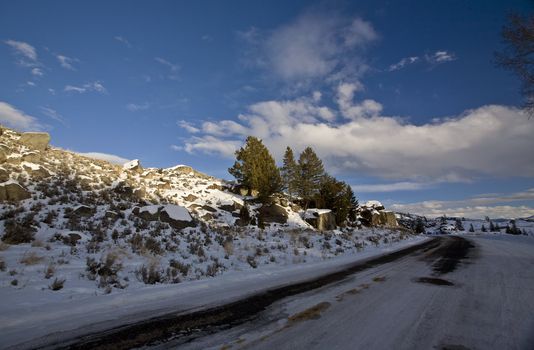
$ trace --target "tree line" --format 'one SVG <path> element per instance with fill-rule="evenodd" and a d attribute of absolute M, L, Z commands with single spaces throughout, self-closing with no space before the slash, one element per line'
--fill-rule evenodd
<path fill-rule="evenodd" d="M 344 222 L 358 203 L 350 185 L 333 177 L 326 172 L 322 161 L 311 147 L 306 147 L 296 160 L 292 149 L 288 146 L 284 154 L 282 167 L 278 168 L 271 154 L 261 140 L 250 135 L 246 140 L 245 145 L 236 151 L 236 160 L 234 164 L 228 171 L 233 176 L 239 184 L 252 190 L 258 191 L 258 200 L 265 204 L 274 193 L 285 192 L 293 200 L 300 202 L 304 209 L 312 207 L 332 210 L 338 223 Z"/>

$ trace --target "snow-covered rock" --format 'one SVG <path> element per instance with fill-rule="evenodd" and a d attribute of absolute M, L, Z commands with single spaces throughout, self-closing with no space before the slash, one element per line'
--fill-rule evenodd
<path fill-rule="evenodd" d="M 335 217 L 331 210 L 327 209 L 319 209 L 313 208 L 306 210 L 304 216 L 305 220 L 312 226 L 320 231 L 324 231 L 333 230 L 336 228 L 336 222 Z"/>

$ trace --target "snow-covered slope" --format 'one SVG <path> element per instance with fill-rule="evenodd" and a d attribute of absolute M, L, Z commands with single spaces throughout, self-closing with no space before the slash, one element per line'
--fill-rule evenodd
<path fill-rule="evenodd" d="M 273 197 L 269 212 L 263 217 L 261 205 L 251 198 L 232 190 L 233 184 L 201 173 L 185 165 L 165 169 L 145 168 L 135 160 L 120 166 L 48 146 L 48 135 L 22 135 L 9 129 L 3 129 L 0 140 L 0 285 L 3 300 L 10 300 L 26 293 L 28 298 L 74 299 L 96 294 L 118 293 L 155 284 L 170 284 L 212 277 L 230 272 L 253 271 L 270 265 L 283 266 L 321 261 L 339 256 L 355 254 L 366 249 L 398 242 L 411 236 L 409 230 L 378 228 L 361 229 L 347 228 L 326 232 L 317 232 L 303 218 L 305 212 L 282 196 Z"/>

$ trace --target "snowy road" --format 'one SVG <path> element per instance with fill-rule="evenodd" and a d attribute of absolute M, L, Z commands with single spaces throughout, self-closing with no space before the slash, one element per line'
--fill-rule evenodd
<path fill-rule="evenodd" d="M 187 339 L 183 337 L 160 344 L 154 348 L 212 349 L 534 349 L 534 243 L 531 238 L 494 235 L 464 237 L 469 241 L 454 237 L 447 237 L 438 248 L 414 253 L 395 261 L 363 270 L 341 281 L 278 301 L 245 323 L 207 335 Z"/>

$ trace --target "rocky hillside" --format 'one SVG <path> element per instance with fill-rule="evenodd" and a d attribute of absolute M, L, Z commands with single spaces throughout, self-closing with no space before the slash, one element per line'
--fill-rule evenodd
<path fill-rule="evenodd" d="M 306 212 L 283 196 L 273 197 L 269 203 L 262 206 L 244 189 L 236 188 L 233 184 L 201 173 L 183 164 L 168 169 L 144 168 L 137 160 L 119 166 L 52 147 L 47 133 L 21 133 L 1 128 L 0 143 L 0 280 L 2 287 L 15 290 L 23 288 L 48 292 L 59 291 L 70 296 L 98 291 L 107 293 L 136 285 L 178 282 L 218 275 L 225 272 L 259 268 L 271 264 L 292 264 L 319 260 L 355 252 L 409 238 L 410 232 L 396 226 L 395 216 L 374 203 L 360 209 L 358 219 L 352 227 L 338 228 L 327 210 L 310 209 Z M 384 228 L 361 228 L 360 222 Z"/>

